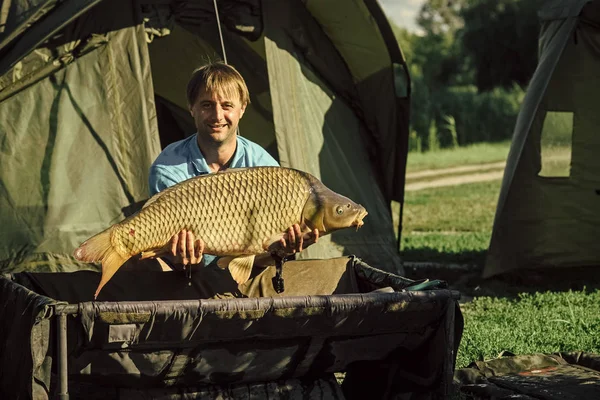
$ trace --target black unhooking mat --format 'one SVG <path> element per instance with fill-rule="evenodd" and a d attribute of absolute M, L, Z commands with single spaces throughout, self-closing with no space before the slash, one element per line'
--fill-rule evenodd
<path fill-rule="evenodd" d="M 495 400 L 505 399 L 544 400 L 593 400 L 600 399 L 600 355 L 581 352 L 566 353 L 515 355 L 505 353 L 499 358 L 487 361 L 477 361 L 472 363 L 466 368 L 460 369 L 455 372 L 455 384 L 468 399 Z"/>
<path fill-rule="evenodd" d="M 66 354 L 70 398 L 101 399 L 182 399 L 243 398 L 247 399 L 320 398 L 349 399 L 380 398 L 440 398 L 447 394 L 463 327 L 462 316 L 457 304 L 458 294 L 445 288 L 444 281 L 417 282 L 373 268 L 354 256 L 325 260 L 290 261 L 283 266 L 284 293 L 277 293 L 273 287 L 274 268 L 256 271 L 246 284 L 237 286 L 227 271 L 207 267 L 194 270 L 190 278 L 185 273 L 154 270 L 148 266 L 122 268 L 103 289 L 97 301 L 92 298 L 100 277 L 97 272 L 47 273 L 24 272 L 8 274 L 0 279 L 0 399 L 48 399 L 57 395 L 58 313 L 68 313 Z M 342 386 L 333 377 L 336 372 L 346 372 Z"/>

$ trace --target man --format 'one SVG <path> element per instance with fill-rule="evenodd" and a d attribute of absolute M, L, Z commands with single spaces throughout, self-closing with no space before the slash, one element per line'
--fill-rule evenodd
<path fill-rule="evenodd" d="M 216 62 L 194 70 L 187 87 L 187 100 L 190 113 L 194 120 L 197 131 L 195 135 L 171 144 L 164 149 L 152 165 L 150 171 L 149 184 L 151 196 L 175 184 L 198 175 L 222 171 L 228 168 L 235 168 L 259 166 L 279 166 L 276 160 L 272 157 L 260 146 L 238 135 L 238 124 L 250 102 L 248 89 L 243 78 L 235 68 L 224 63 Z M 202 260 L 205 266 L 209 264 L 217 257 L 210 255 L 204 255 L 204 242 L 194 237 L 193 233 L 183 230 L 172 237 L 170 245 L 171 253 L 167 258 L 171 264 L 199 264 Z M 300 228 L 297 224 L 289 228 L 280 243 L 285 252 L 292 254 L 299 251 L 318 240 L 318 229 L 306 235 L 301 234 Z"/>

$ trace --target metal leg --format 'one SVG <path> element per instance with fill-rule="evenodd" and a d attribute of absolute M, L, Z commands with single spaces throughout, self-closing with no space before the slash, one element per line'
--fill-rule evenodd
<path fill-rule="evenodd" d="M 67 353 L 67 314 L 58 314 L 58 371 L 59 385 L 57 398 L 60 400 L 69 400 L 68 387 L 68 376 Z"/>
<path fill-rule="evenodd" d="M 443 390 L 445 398 L 448 398 L 452 392 L 453 384 L 454 369 L 455 349 L 454 351 L 455 343 L 455 339 L 454 335 L 455 327 L 455 310 L 456 302 L 450 298 L 445 320 L 445 328 L 447 340 L 446 345 L 446 352 L 444 366 L 444 386 Z"/>

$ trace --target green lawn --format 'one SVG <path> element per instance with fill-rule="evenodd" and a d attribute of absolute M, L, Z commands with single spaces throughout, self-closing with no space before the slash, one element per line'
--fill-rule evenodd
<path fill-rule="evenodd" d="M 488 297 L 475 297 L 472 302 L 460 305 L 466 323 L 458 353 L 457 368 L 466 367 L 471 361 L 494 358 L 504 349 L 516 354 L 545 353 L 579 351 L 600 353 L 600 290 L 588 291 L 583 291 L 523 293 L 515 299 Z"/>
<path fill-rule="evenodd" d="M 405 192 L 401 249 L 404 259 L 408 261 L 417 261 L 482 264 L 489 242 L 501 180 L 497 179 L 493 181 Z M 408 173 L 425 170 L 494 163 L 505 161 L 510 147 L 510 141 L 499 143 L 484 143 L 453 149 L 444 149 L 434 152 L 419 153 L 415 152 L 409 153 L 407 164 Z M 397 209 L 398 205 L 394 204 L 394 216 L 398 215 Z M 431 180 L 433 177 L 424 177 L 423 180 Z M 397 228 L 397 220 L 393 224 Z"/>
<path fill-rule="evenodd" d="M 428 169 L 445 168 L 459 166 L 497 162 L 506 160 L 510 147 L 510 141 L 496 143 L 480 143 L 454 149 L 443 149 L 433 152 L 424 152 L 426 153 L 413 152 L 409 153 L 407 161 L 407 173 Z"/>
<path fill-rule="evenodd" d="M 478 263 L 482 261 L 483 254 L 489 243 L 501 180 L 494 181 L 420 190 L 412 192 L 406 192 L 403 219 L 401 250 L 404 259 L 408 261 L 420 261 Z"/>
<path fill-rule="evenodd" d="M 474 360 L 495 358 L 504 349 L 516 354 L 547 353 L 566 351 L 600 352 L 600 285 L 585 275 L 583 281 L 587 289 L 577 286 L 577 290 L 569 290 L 573 285 L 569 277 L 557 278 L 557 284 L 551 287 L 532 283 L 529 275 L 523 277 L 522 287 L 506 281 L 482 281 L 475 272 L 470 278 L 463 272 L 447 273 L 457 281 L 464 280 L 457 288 L 466 295 L 461 306 L 465 320 L 465 327 L 458 354 L 457 368 L 465 367 Z M 490 238 L 501 181 L 497 179 L 492 181 L 405 192 L 401 252 L 404 261 L 417 261 L 476 264 L 482 267 Z M 410 153 L 408 159 L 408 172 L 504 161 L 509 149 L 508 143 L 479 145 L 430 153 Z"/>

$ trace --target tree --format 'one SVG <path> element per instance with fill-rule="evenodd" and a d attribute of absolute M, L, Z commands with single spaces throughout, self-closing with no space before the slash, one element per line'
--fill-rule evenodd
<path fill-rule="evenodd" d="M 446 33 L 453 35 L 459 29 L 463 26 L 463 21 L 460 15 L 460 9 L 465 5 L 465 0 L 427 0 L 422 6 L 417 17 L 417 22 L 422 29 L 426 32 L 426 35 L 440 35 Z"/>
<path fill-rule="evenodd" d="M 475 71 L 475 83 L 479 90 L 486 91 L 500 86 L 506 88 L 510 87 L 515 82 L 524 87 L 529 81 L 537 65 L 537 40 L 539 33 L 539 23 L 537 17 L 537 11 L 544 0 L 471 0 L 462 8 L 461 15 L 465 23 L 460 33 L 462 45 L 465 53 L 472 63 Z"/>

